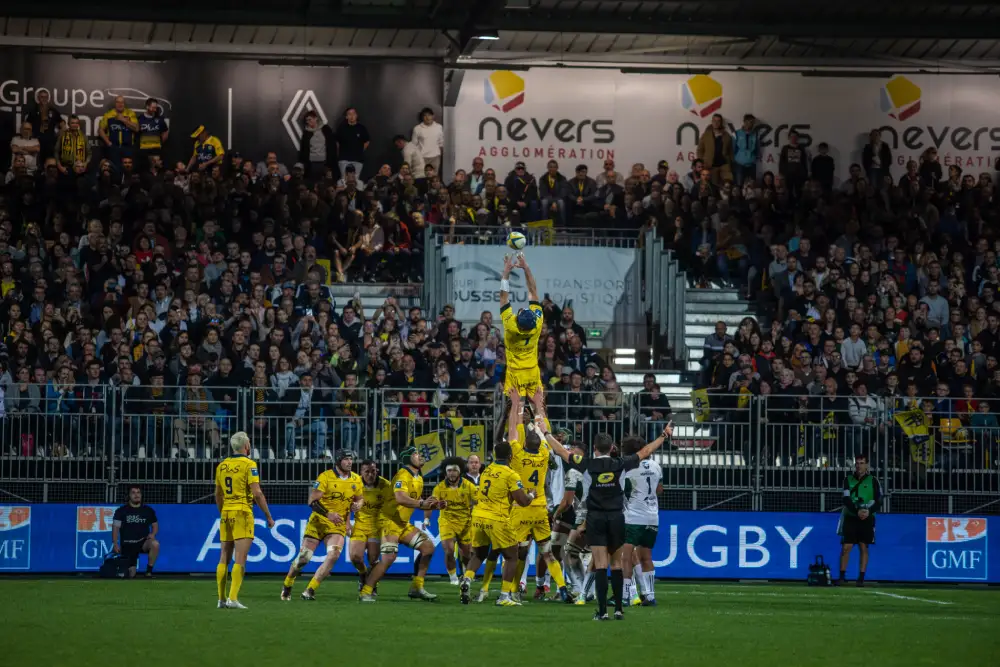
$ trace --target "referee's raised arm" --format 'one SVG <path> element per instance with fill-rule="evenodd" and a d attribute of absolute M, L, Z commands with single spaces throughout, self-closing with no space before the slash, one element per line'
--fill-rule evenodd
<path fill-rule="evenodd" d="M 663 445 L 667 438 L 672 437 L 673 431 L 673 422 L 669 421 L 663 430 L 660 436 L 643 447 L 637 454 L 637 455 L 640 460 L 644 460 L 648 458 Z"/>

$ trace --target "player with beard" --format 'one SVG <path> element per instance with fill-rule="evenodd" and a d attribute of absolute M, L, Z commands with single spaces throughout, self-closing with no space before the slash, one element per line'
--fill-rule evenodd
<path fill-rule="evenodd" d="M 419 509 L 428 512 L 440 507 L 435 497 L 421 499 L 424 483 L 421 471 L 425 461 L 419 450 L 412 444 L 400 452 L 399 459 L 406 463 L 391 480 L 392 495 L 382 507 L 382 541 L 380 549 L 381 557 L 369 575 L 360 593 L 360 601 L 370 603 L 377 601 L 372 591 L 395 560 L 400 543 L 410 547 L 420 559 L 419 568 L 413 577 L 408 597 L 429 601 L 438 598 L 424 589 L 424 579 L 434 552 L 434 543 L 430 535 L 414 526 L 411 519 L 414 510 Z"/>
<path fill-rule="evenodd" d="M 345 545 L 350 512 L 359 510 L 363 502 L 362 490 L 363 484 L 361 477 L 352 471 L 354 456 L 352 451 L 344 450 L 339 452 L 333 468 L 322 472 L 315 481 L 310 492 L 308 505 L 313 510 L 305 530 L 298 558 L 293 562 L 283 583 L 281 600 L 286 601 L 291 599 L 292 586 L 304 567 L 310 563 L 315 550 L 321 541 L 326 545 L 327 553 L 322 563 L 301 595 L 302 599 L 310 601 L 315 600 L 315 592 L 333 568 Z"/>
<path fill-rule="evenodd" d="M 378 474 L 376 461 L 367 458 L 361 465 L 361 476 L 364 486 L 362 492 L 364 501 L 362 506 L 355 514 L 355 520 L 350 539 L 349 556 L 360 576 L 359 589 L 365 585 L 368 576 L 378 560 L 381 541 L 381 512 L 383 507 L 393 494 L 391 482 Z M 364 565 L 367 554 L 368 566 Z M 378 593 L 373 588 L 373 594 Z"/>

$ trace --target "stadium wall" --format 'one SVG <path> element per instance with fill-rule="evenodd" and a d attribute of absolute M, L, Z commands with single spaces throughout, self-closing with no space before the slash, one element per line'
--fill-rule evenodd
<path fill-rule="evenodd" d="M 820 554 L 835 570 L 840 547 L 836 531 L 839 513 L 697 512 L 660 511 L 660 535 L 653 553 L 659 578 L 804 580 L 814 559 Z M 867 578 L 878 581 L 915 582 L 1000 582 L 1000 533 L 988 533 L 988 518 L 960 516 L 881 515 Z M 115 506 L 42 505 L 0 506 L 0 573 L 94 573 L 111 549 L 112 518 Z M 162 547 L 156 570 L 167 573 L 214 573 L 219 551 L 219 516 L 213 505 L 156 505 Z M 249 555 L 249 570 L 254 573 L 284 573 L 297 551 L 310 511 L 301 505 L 271 505 L 277 525 L 269 530 L 258 516 L 255 543 Z M 413 570 L 405 548 L 389 573 L 405 575 Z M 344 552 L 334 571 L 340 573 L 355 573 Z M 445 574 L 443 556 L 436 552 L 430 574 Z M 425 527 L 437 542 L 436 516 Z M 315 568 L 324 559 L 323 548 L 313 558 Z"/>
<path fill-rule="evenodd" d="M 356 108 L 372 139 L 366 159 L 366 173 L 372 173 L 385 161 L 397 168 L 402 158 L 391 142 L 396 133 L 409 137 L 422 107 L 429 107 L 440 113 L 443 100 L 443 68 L 430 63 L 362 62 L 341 67 L 295 67 L 264 64 L 258 61 L 200 57 L 147 62 L 83 59 L 67 55 L 37 53 L 28 49 L 2 49 L 0 59 L 0 124 L 17 128 L 31 106 L 39 89 L 47 89 L 62 115 L 79 114 L 82 128 L 96 141 L 99 120 L 119 95 L 125 96 L 127 106 L 142 114 L 147 97 L 158 98 L 172 134 L 166 148 L 168 160 L 188 160 L 192 149 L 191 132 L 201 124 L 221 140 L 226 150 L 237 150 L 250 159 L 262 161 L 268 151 L 277 151 L 279 160 L 290 167 L 297 159 L 305 112 L 314 110 L 335 129 L 348 106 Z"/>
<path fill-rule="evenodd" d="M 847 177 L 850 163 L 859 163 L 870 129 L 879 128 L 893 153 L 891 172 L 900 178 L 909 159 L 917 160 L 928 147 L 937 147 L 942 166 L 957 164 L 976 173 L 991 170 L 1000 146 L 1000 126 L 994 113 L 1000 86 L 997 76 L 912 74 L 839 77 L 785 72 L 626 73 L 616 69 L 535 68 L 523 72 L 465 70 L 448 129 L 454 145 L 455 164 L 466 169 L 477 154 L 500 172 L 512 167 L 515 160 L 524 160 L 530 172 L 541 176 L 549 159 L 557 160 L 564 175 L 571 176 L 577 164 L 587 164 L 593 177 L 601 172 L 604 158 L 616 159 L 616 170 L 627 175 L 632 164 L 641 161 L 651 170 L 663 159 L 682 176 L 695 158 L 698 140 L 714 113 L 722 113 L 732 132 L 740 128 L 744 113 L 755 114 L 760 141 L 759 173 L 777 171 L 780 151 L 793 129 L 813 155 L 819 142 L 828 142 L 840 178 Z"/>

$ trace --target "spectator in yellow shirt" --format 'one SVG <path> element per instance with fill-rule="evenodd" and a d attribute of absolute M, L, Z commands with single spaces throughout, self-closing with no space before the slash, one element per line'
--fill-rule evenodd
<path fill-rule="evenodd" d="M 190 138 L 195 139 L 193 153 L 186 167 L 189 172 L 195 167 L 199 171 L 206 171 L 216 164 L 220 164 L 224 157 L 225 151 L 220 140 L 208 132 L 204 125 L 200 125 L 192 134 Z"/>
<path fill-rule="evenodd" d="M 136 114 L 130 109 L 126 107 L 125 98 L 121 96 L 117 96 L 114 101 L 114 107 L 103 115 L 99 124 L 98 133 L 105 146 L 105 156 L 116 167 L 120 166 L 122 157 L 127 156 L 132 157 L 133 153 L 136 134 L 139 128 Z"/>

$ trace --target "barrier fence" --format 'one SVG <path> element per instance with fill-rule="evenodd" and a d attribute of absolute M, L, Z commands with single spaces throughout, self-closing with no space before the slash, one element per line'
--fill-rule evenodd
<path fill-rule="evenodd" d="M 239 430 L 249 432 L 266 490 L 279 503 L 305 500 L 305 484 L 330 465 L 333 455 L 344 448 L 376 461 L 385 476 L 395 472 L 398 452 L 412 443 L 421 449 L 427 462 L 424 476 L 435 480 L 446 457 L 477 455 L 486 462 L 498 429 L 505 428 L 502 396 L 496 388 L 223 387 L 199 384 L 182 387 L 81 385 L 59 388 L 52 385 L 9 388 L 0 425 L 0 499 L 34 502 L 77 501 L 100 502 L 118 497 L 120 484 L 140 482 L 158 502 L 211 502 L 215 462 L 228 454 L 228 437 Z M 886 511 L 1000 512 L 1000 428 L 994 416 L 969 402 L 836 396 L 721 394 L 695 390 L 691 415 L 675 415 L 675 435 L 654 458 L 664 467 L 664 508 L 794 511 L 833 511 L 841 506 L 840 489 L 858 454 L 864 452 L 887 494 Z M 548 391 L 547 410 L 553 430 L 563 428 L 589 448 L 596 434 L 608 433 L 617 441 L 632 433 L 652 441 L 671 417 L 668 407 L 652 405 L 642 393 L 580 391 Z"/>

